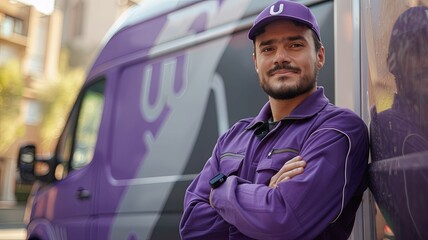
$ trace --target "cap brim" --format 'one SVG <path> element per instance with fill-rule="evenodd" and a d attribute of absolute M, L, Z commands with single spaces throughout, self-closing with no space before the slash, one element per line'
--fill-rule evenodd
<path fill-rule="evenodd" d="M 254 41 L 256 37 L 256 36 L 260 35 L 259 31 L 267 25 L 272 22 L 278 20 L 290 20 L 299 22 L 303 24 L 316 33 L 317 36 L 320 40 L 320 38 L 314 29 L 314 28 L 311 23 L 307 21 L 300 18 L 289 16 L 283 16 L 277 15 L 279 16 L 269 16 L 263 19 L 258 22 L 249 30 L 248 37 L 249 39 Z"/>

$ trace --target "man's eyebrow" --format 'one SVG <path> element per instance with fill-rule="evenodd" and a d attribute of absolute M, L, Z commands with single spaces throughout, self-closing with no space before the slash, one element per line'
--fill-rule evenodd
<path fill-rule="evenodd" d="M 262 47 L 260 46 L 273 45 L 271 44 L 275 43 L 279 41 L 274 39 L 269 39 L 271 40 L 268 40 L 260 42 L 259 46 Z"/>
<path fill-rule="evenodd" d="M 299 35 L 297 36 L 292 36 L 287 38 L 286 40 L 291 41 L 301 40 L 306 41 L 306 40 L 303 36 Z"/>
<path fill-rule="evenodd" d="M 271 39 L 264 41 L 262 41 L 259 45 L 259 47 L 273 44 L 279 42 L 283 42 L 292 41 L 301 40 L 306 41 L 306 40 L 303 36 L 299 35 L 295 36 L 292 36 L 280 39 L 281 40 L 275 39 Z"/>

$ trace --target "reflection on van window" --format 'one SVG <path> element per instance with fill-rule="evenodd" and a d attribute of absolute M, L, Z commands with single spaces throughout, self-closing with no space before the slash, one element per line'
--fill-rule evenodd
<path fill-rule="evenodd" d="M 428 185 L 428 105 L 428 31 L 428 5 L 426 1 L 384 0 L 377 1 L 363 1 L 362 18 L 364 22 L 364 31 L 366 48 L 369 89 L 370 115 L 371 158 L 373 162 L 370 167 L 370 188 L 376 200 L 376 239 L 428 239 L 428 231 L 426 227 L 428 207 L 426 207 L 427 195 L 423 193 Z"/>
<path fill-rule="evenodd" d="M 374 107 L 372 115 L 371 131 L 372 130 L 373 153 L 372 157 L 374 161 L 413 153 L 428 150 L 428 106 L 427 108 L 428 97 L 428 8 L 423 6 L 409 8 L 399 17 L 392 28 L 386 62 L 387 68 L 393 76 L 394 82 L 396 87 L 396 91 L 393 95 L 392 104 L 390 108 L 381 112 Z"/>
<path fill-rule="evenodd" d="M 71 163 L 71 168 L 76 169 L 80 168 L 88 164 L 92 160 L 93 156 L 102 114 L 104 99 L 103 91 L 104 87 L 104 81 L 103 81 L 91 86 L 86 92 L 83 98 L 81 105 L 80 113 L 78 117 L 76 133 L 75 146 L 75 150 L 73 155 L 73 159 Z"/>

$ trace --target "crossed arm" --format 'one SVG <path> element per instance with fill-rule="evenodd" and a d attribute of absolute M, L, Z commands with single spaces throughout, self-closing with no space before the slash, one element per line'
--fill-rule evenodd
<path fill-rule="evenodd" d="M 193 226 L 194 227 L 184 226 L 187 222 L 182 222 L 180 228 L 183 239 L 199 239 L 202 237 L 205 239 L 227 239 L 229 232 L 229 224 L 223 220 L 223 219 L 214 208 L 206 208 L 194 202 L 186 208 L 189 210 L 184 213 L 183 219 L 187 219 L 191 218 L 200 220 L 198 225 L 203 227 Z M 276 188 L 279 183 L 287 181 L 296 176 L 303 173 L 306 163 L 301 156 L 296 156 L 285 163 L 281 169 L 272 177 L 269 184 L 269 188 Z M 198 192 L 203 193 L 204 191 L 196 185 L 192 185 L 187 193 L 185 201 L 186 203 L 189 199 L 200 198 L 195 194 Z M 211 205 L 212 189 L 210 190 L 209 204 Z M 195 181 L 201 181 L 201 179 L 195 179 Z M 199 176 L 196 178 L 203 178 L 203 176 Z M 209 226 L 209 228 L 204 227 Z"/>
<path fill-rule="evenodd" d="M 283 165 L 281 169 L 270 179 L 269 185 L 252 183 L 238 176 L 232 175 L 222 185 L 212 191 L 208 181 L 220 171 L 216 154 L 207 163 L 203 170 L 188 188 L 185 198 L 185 209 L 180 226 L 180 231 L 183 239 L 227 239 L 229 235 L 229 227 L 234 226 L 242 233 L 252 238 L 267 239 L 282 239 L 285 235 L 290 239 L 313 238 L 320 234 L 327 226 L 339 216 L 344 206 L 355 190 L 354 186 L 362 179 L 362 173 L 365 168 L 364 164 L 348 166 L 348 156 L 352 156 L 350 162 L 361 162 L 366 160 L 366 151 L 356 151 L 350 154 L 350 142 L 345 135 L 327 129 L 321 133 L 316 133 L 306 142 L 301 151 L 305 161 L 300 157 L 293 158 Z M 353 186 L 349 188 L 347 184 L 351 177 L 347 173 L 348 169 L 353 169 Z"/>

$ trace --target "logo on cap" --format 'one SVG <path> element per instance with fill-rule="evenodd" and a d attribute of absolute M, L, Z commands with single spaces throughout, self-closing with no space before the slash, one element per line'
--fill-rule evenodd
<path fill-rule="evenodd" d="M 270 9 L 270 15 L 277 15 L 283 12 L 283 9 L 284 5 L 282 4 L 279 5 L 279 10 L 277 11 L 275 11 L 275 5 L 272 5 Z"/>
<path fill-rule="evenodd" d="M 257 35 L 260 34 L 260 29 L 265 26 L 272 21 L 282 19 L 300 22 L 305 25 L 316 33 L 318 39 L 320 39 L 319 28 L 318 24 L 313 14 L 309 8 L 303 4 L 292 1 L 278 0 L 277 2 L 265 8 L 256 18 L 253 25 L 250 30 L 248 34 L 249 39 L 254 40 Z"/>

